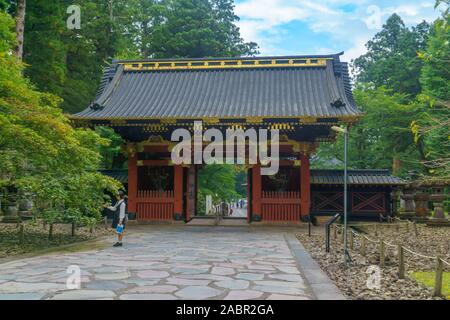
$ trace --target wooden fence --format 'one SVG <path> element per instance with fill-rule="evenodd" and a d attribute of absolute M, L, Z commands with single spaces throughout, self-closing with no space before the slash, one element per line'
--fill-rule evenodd
<path fill-rule="evenodd" d="M 261 201 L 261 215 L 263 220 L 268 221 L 299 221 L 301 217 L 301 203 L 300 192 L 271 192 L 263 191 Z"/>
<path fill-rule="evenodd" d="M 424 259 L 435 260 L 435 283 L 433 292 L 433 296 L 442 296 L 443 277 L 444 265 L 450 266 L 450 263 L 437 256 L 429 256 L 418 253 L 400 244 L 394 244 L 378 238 L 377 239 L 373 239 L 363 234 L 349 228 L 347 231 L 348 246 L 350 250 L 358 250 L 355 246 L 355 239 L 359 238 L 359 251 L 362 256 L 366 256 L 367 252 L 367 247 L 371 245 L 375 246 L 378 252 L 379 258 L 379 263 L 380 267 L 385 267 L 386 255 L 389 248 L 394 249 L 397 257 L 398 271 L 398 275 L 399 279 L 404 279 L 407 259 L 407 253 L 414 256 Z M 418 236 L 418 231 L 416 223 L 408 221 L 394 224 L 387 224 L 383 225 L 373 224 L 359 224 L 356 226 L 373 226 L 375 230 L 375 234 L 377 237 L 380 227 L 389 226 L 394 226 L 398 231 L 400 227 L 405 227 L 407 231 L 414 230 L 416 236 Z M 339 232 L 341 242 L 344 242 L 344 226 L 333 224 L 333 238 L 338 240 L 338 234 Z"/>

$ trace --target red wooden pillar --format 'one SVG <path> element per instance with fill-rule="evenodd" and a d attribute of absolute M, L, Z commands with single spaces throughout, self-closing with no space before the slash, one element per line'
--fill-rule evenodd
<path fill-rule="evenodd" d="M 137 182 L 138 177 L 137 166 L 137 154 L 135 153 L 129 153 L 128 158 L 128 212 L 136 213 L 137 188 L 138 187 Z"/>
<path fill-rule="evenodd" d="M 251 192 L 252 191 L 251 186 L 251 173 L 248 169 L 247 172 L 247 222 L 250 222 L 251 220 L 251 213 L 252 207 L 251 202 L 252 197 Z"/>
<path fill-rule="evenodd" d="M 256 164 L 252 169 L 252 206 L 251 204 L 252 210 L 252 219 L 256 221 L 260 221 L 262 217 L 262 207 L 261 203 L 262 191 L 261 164 Z"/>
<path fill-rule="evenodd" d="M 193 164 L 188 168 L 187 173 L 187 186 L 186 207 L 186 221 L 188 221 L 195 216 L 196 188 L 196 169 L 194 164 Z"/>
<path fill-rule="evenodd" d="M 300 174 L 300 178 L 301 208 L 301 215 L 302 217 L 310 215 L 310 160 L 308 154 L 301 154 L 300 159 L 301 159 Z"/>
<path fill-rule="evenodd" d="M 174 168 L 174 214 L 179 216 L 180 217 L 182 216 L 183 212 L 183 167 L 180 165 L 175 165 Z"/>

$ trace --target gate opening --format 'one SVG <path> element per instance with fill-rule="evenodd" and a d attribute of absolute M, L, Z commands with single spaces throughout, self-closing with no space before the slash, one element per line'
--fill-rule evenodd
<path fill-rule="evenodd" d="M 248 205 L 249 201 L 248 196 L 249 192 L 248 173 L 248 169 L 243 165 L 213 164 L 202 166 L 197 172 L 197 180 L 198 182 L 196 196 L 196 208 L 195 217 L 215 217 L 219 214 L 223 218 L 233 218 L 248 219 Z"/>

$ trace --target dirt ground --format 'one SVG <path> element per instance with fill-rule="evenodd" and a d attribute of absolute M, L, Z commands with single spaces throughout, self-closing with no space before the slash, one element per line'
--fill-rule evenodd
<path fill-rule="evenodd" d="M 55 224 L 53 228 L 53 237 L 50 241 L 48 238 L 49 230 L 49 226 L 44 226 L 42 222 L 35 223 L 28 221 L 23 223 L 23 237 L 21 240 L 20 229 L 16 223 L 0 223 L 0 258 L 5 258 L 17 255 L 43 250 L 60 246 L 89 240 L 108 235 L 114 236 L 114 230 L 111 228 L 105 229 L 104 224 L 99 224 L 92 232 L 86 227 L 81 227 L 76 229 L 75 236 L 71 236 L 71 224 Z"/>
<path fill-rule="evenodd" d="M 396 224 L 381 224 L 376 228 L 372 226 L 355 226 L 354 230 L 365 235 L 374 240 L 381 239 L 393 245 L 386 248 L 386 258 L 385 267 L 380 269 L 380 287 L 369 289 L 368 282 L 371 278 L 370 266 L 378 266 L 380 261 L 378 244 L 368 242 L 365 257 L 360 252 L 360 237 L 354 237 L 354 249 L 350 250 L 351 262 L 346 268 L 343 257 L 343 246 L 340 233 L 335 240 L 332 232 L 331 251 L 328 255 L 325 251 L 325 227 L 316 228 L 311 237 L 306 234 L 298 234 L 298 238 L 345 295 L 351 299 L 441 299 L 432 296 L 432 290 L 418 283 L 410 274 L 414 271 L 434 271 L 436 261 L 415 256 L 411 254 L 406 254 L 406 279 L 398 279 L 398 262 L 396 245 L 399 243 L 413 251 L 426 256 L 439 256 L 443 259 L 450 262 L 450 228 L 435 228 L 417 224 L 417 236 L 411 224 L 408 230 L 405 224 L 398 224 L 398 230 Z M 450 271 L 450 267 L 445 267 L 444 271 Z"/>

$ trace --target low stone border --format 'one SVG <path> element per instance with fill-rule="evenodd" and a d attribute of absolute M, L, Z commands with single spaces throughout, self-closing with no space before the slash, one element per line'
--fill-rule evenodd
<path fill-rule="evenodd" d="M 320 300 L 345 300 L 346 298 L 337 287 L 322 270 L 317 262 L 313 259 L 300 242 L 293 234 L 286 234 L 285 238 L 292 253 L 297 263 L 298 267 L 301 271 L 314 296 Z"/>

